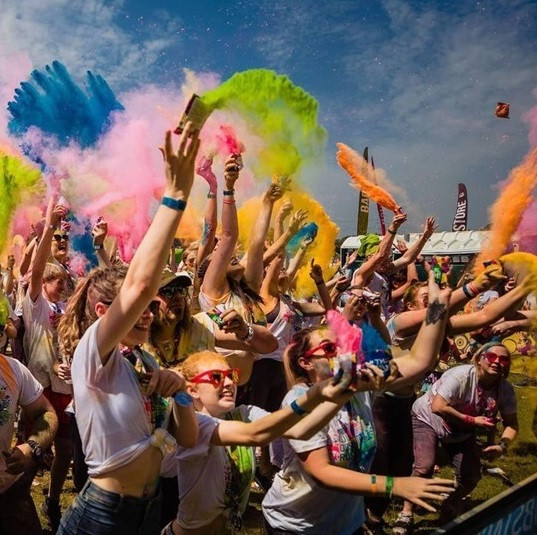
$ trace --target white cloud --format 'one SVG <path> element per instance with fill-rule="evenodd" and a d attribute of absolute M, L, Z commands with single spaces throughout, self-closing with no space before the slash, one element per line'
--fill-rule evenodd
<path fill-rule="evenodd" d="M 147 81 L 152 68 L 171 45 L 176 45 L 180 40 L 179 19 L 173 18 L 161 11 L 156 13 L 158 19 L 149 21 L 137 20 L 134 25 L 137 31 L 129 32 L 120 26 L 121 19 L 128 20 L 128 15 L 123 9 L 125 2 L 121 0 L 104 1 L 100 0 L 26 0 L 19 2 L 3 2 L 0 20 L 0 56 L 3 66 L 9 65 L 9 61 L 13 53 L 24 51 L 35 67 L 40 69 L 46 64 L 56 59 L 64 63 L 72 74 L 80 78 L 88 70 L 96 70 L 111 83 L 124 85 Z"/>

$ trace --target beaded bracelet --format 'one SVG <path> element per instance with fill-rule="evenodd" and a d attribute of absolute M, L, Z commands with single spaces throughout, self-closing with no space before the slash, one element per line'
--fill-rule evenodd
<path fill-rule="evenodd" d="M 223 205 L 224 204 L 232 205 L 235 204 L 235 200 L 231 199 L 227 200 L 229 199 L 224 199 L 223 201 Z"/>

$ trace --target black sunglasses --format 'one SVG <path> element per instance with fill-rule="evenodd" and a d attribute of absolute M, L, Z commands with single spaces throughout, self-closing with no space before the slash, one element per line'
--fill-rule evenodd
<path fill-rule="evenodd" d="M 69 236 L 66 234 L 55 234 L 54 233 L 53 238 L 56 242 L 60 242 L 62 240 L 68 241 L 69 240 Z"/>
<path fill-rule="evenodd" d="M 174 298 L 178 294 L 184 297 L 188 294 L 188 289 L 184 287 L 174 286 L 165 286 L 159 289 L 158 295 L 166 299 L 170 299 Z"/>

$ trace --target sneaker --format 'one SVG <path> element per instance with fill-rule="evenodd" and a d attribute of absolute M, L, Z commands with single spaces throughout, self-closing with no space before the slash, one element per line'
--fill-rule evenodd
<path fill-rule="evenodd" d="M 44 516 L 48 519 L 52 533 L 56 533 L 59 527 L 61 516 L 61 509 L 58 501 L 52 500 L 48 497 L 46 497 L 41 509 Z"/>
<path fill-rule="evenodd" d="M 401 512 L 398 516 L 393 526 L 393 530 L 392 531 L 393 535 L 408 535 L 412 533 L 414 525 L 413 515 Z"/>

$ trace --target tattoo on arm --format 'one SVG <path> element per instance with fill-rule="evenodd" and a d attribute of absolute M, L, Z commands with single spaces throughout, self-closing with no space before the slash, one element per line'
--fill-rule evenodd
<path fill-rule="evenodd" d="M 446 305 L 438 302 L 438 300 L 436 300 L 429 304 L 427 310 L 425 321 L 426 325 L 435 324 L 442 320 L 446 317 L 447 311 Z"/>
<path fill-rule="evenodd" d="M 201 241 L 202 245 L 206 245 L 208 238 L 209 235 L 212 229 L 211 224 L 208 220 L 204 220 L 204 225 L 202 237 Z"/>

